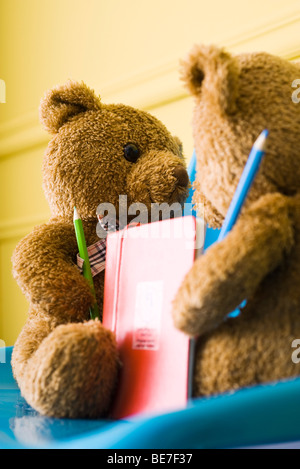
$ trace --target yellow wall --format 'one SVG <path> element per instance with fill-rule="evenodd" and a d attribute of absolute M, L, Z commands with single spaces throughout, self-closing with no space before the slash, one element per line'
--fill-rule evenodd
<path fill-rule="evenodd" d="M 17 242 L 36 225 L 47 219 L 49 211 L 41 189 L 41 160 L 48 138 L 39 125 L 37 110 L 39 101 L 45 90 L 70 78 L 85 81 L 101 95 L 104 102 L 122 102 L 148 110 L 161 119 L 171 131 L 182 139 L 187 157 L 193 152 L 191 129 L 192 100 L 187 95 L 178 78 L 178 62 L 189 50 L 194 43 L 213 43 L 228 47 L 230 51 L 264 50 L 290 58 L 300 56 L 299 36 L 300 16 L 299 0 L 253 0 L 249 2 L 238 0 L 61 0 L 0 0 L 0 78 L 6 82 L 6 104 L 0 103 L 0 330 L 0 337 L 9 345 L 13 344 L 25 320 L 28 306 L 11 275 L 11 254 Z"/>

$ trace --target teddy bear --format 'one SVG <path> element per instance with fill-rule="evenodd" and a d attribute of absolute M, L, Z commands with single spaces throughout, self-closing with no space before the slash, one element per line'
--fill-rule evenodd
<path fill-rule="evenodd" d="M 181 64 L 181 77 L 194 99 L 194 106 L 192 126 L 197 162 L 194 202 L 210 228 L 220 228 L 225 218 L 253 144 L 264 129 L 269 131 L 265 156 L 236 224 L 223 241 L 214 243 L 195 262 L 181 284 L 173 303 L 173 315 L 175 326 L 196 340 L 194 379 L 194 396 L 207 396 L 230 392 L 247 387 L 294 378 L 300 374 L 300 365 L 292 359 L 294 340 L 300 337 L 300 107 L 292 98 L 294 80 L 300 76 L 300 64 L 263 52 L 232 54 L 223 48 L 212 45 L 195 45 Z M 241 305 L 237 318 L 231 312 Z"/>
<path fill-rule="evenodd" d="M 115 208 L 118 217 L 120 195 L 127 197 L 127 204 L 142 203 L 150 210 L 152 203 L 171 203 L 178 202 L 183 205 L 188 193 L 189 181 L 181 144 L 178 138 L 173 136 L 160 121 L 149 113 L 121 104 L 104 104 L 92 89 L 82 83 L 70 80 L 46 93 L 40 104 L 40 121 L 52 136 L 45 153 L 43 164 L 43 188 L 51 210 L 51 217 L 48 223 L 37 227 L 18 244 L 13 256 L 13 274 L 30 305 L 28 318 L 14 346 L 12 360 L 13 372 L 24 398 L 40 414 L 58 418 L 98 418 L 107 414 L 117 387 L 120 364 L 114 335 L 101 324 L 102 314 L 105 270 L 100 271 L 94 278 L 96 299 L 100 312 L 100 319 L 90 320 L 89 311 L 95 302 L 90 285 L 81 273 L 77 263 L 78 250 L 73 222 L 73 214 L 75 205 L 82 220 L 87 246 L 93 246 L 99 239 L 97 233 L 97 207 L 103 203 L 111 203 Z"/>

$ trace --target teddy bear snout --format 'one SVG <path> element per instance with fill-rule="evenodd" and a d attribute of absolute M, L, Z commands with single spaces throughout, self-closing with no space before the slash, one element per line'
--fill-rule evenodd
<path fill-rule="evenodd" d="M 184 188 L 187 188 L 189 184 L 189 177 L 187 172 L 183 166 L 176 166 L 173 172 L 173 174 L 176 179 L 177 185 Z"/>

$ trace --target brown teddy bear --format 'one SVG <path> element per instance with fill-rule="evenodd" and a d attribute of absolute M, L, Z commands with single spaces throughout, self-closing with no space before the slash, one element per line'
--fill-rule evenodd
<path fill-rule="evenodd" d="M 95 301 L 89 286 L 76 264 L 78 250 L 73 222 L 73 213 L 75 204 L 82 219 L 87 245 L 91 245 L 100 240 L 96 234 L 97 221 L 96 210 L 100 203 L 112 203 L 119 213 L 119 195 L 126 195 L 128 204 L 143 203 L 150 209 L 152 203 L 183 203 L 187 195 L 189 181 L 179 140 L 171 135 L 160 121 L 148 113 L 123 105 L 105 105 L 86 85 L 70 81 L 64 85 L 49 91 L 41 102 L 40 117 L 45 128 L 54 135 L 48 146 L 43 163 L 44 190 L 51 209 L 51 219 L 47 224 L 37 227 L 17 246 L 13 260 L 13 273 L 30 304 L 29 318 L 14 346 L 12 361 L 13 371 L 22 393 L 28 403 L 41 413 L 49 416 L 72 418 L 96 418 L 106 413 L 117 385 L 118 371 L 118 358 L 114 335 L 103 327 L 100 320 L 89 320 L 89 310 Z M 104 282 L 104 270 L 94 278 L 97 301 L 102 312 Z"/>
<path fill-rule="evenodd" d="M 239 181 L 253 143 L 265 128 L 269 130 L 267 152 L 238 222 L 224 240 L 211 246 L 202 257 L 198 258 L 185 279 L 175 299 L 173 314 L 176 326 L 191 336 L 197 336 L 194 394 L 198 396 L 221 393 L 252 385 L 294 377 L 300 374 L 300 365 L 292 361 L 292 342 L 300 337 L 300 108 L 292 99 L 292 84 L 300 75 L 300 65 L 265 53 L 251 53 L 234 56 L 222 49 L 212 46 L 196 46 L 182 63 L 182 78 L 195 100 L 193 130 L 198 170 L 195 187 L 195 202 L 204 209 L 204 216 L 209 225 L 216 228 L 221 226 Z M 248 304 L 235 319 L 227 315 L 246 299 Z"/>

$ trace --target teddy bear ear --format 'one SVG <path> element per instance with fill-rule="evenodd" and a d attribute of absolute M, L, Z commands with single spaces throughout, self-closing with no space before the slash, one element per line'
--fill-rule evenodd
<path fill-rule="evenodd" d="M 214 46 L 200 46 L 196 45 L 191 51 L 186 59 L 181 61 L 181 78 L 184 82 L 190 93 L 200 99 L 205 99 L 213 105 L 218 106 L 220 110 L 230 114 L 235 112 L 236 108 L 236 101 L 238 94 L 238 88 L 239 68 L 236 59 L 224 50 Z"/>
<path fill-rule="evenodd" d="M 80 113 L 90 110 L 99 110 L 101 106 L 100 98 L 95 95 L 94 91 L 87 87 L 83 82 L 80 83 L 70 80 L 63 85 L 58 86 L 48 91 L 41 101 L 39 110 L 40 116 L 40 120 L 46 130 L 54 134 L 58 132 L 61 126 L 65 124 L 71 118 Z"/>

